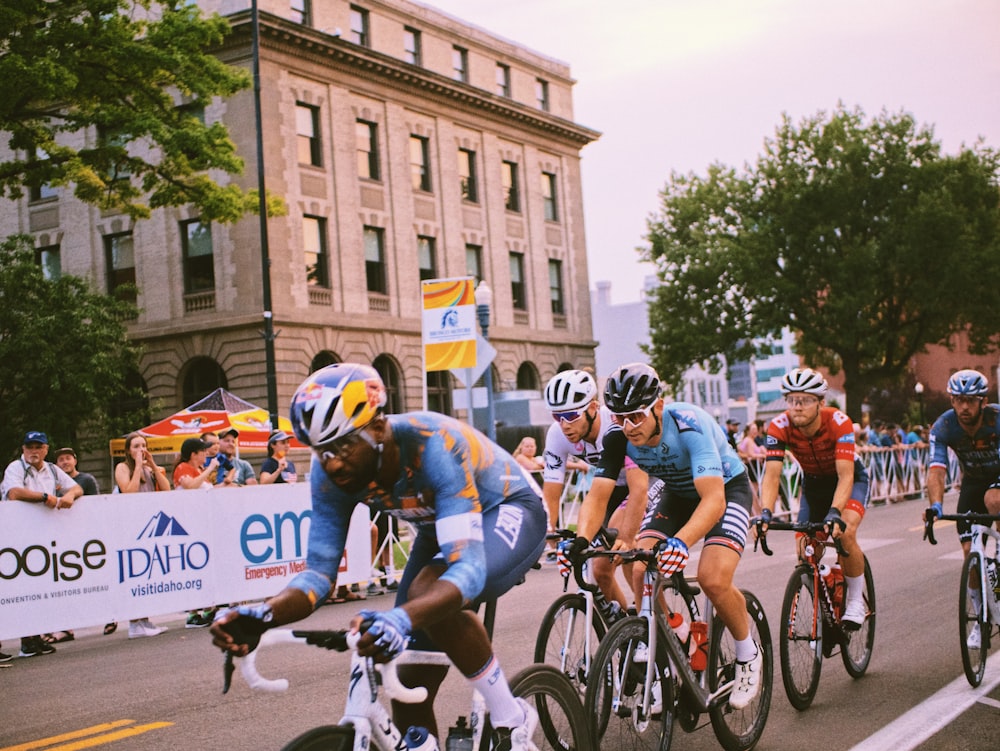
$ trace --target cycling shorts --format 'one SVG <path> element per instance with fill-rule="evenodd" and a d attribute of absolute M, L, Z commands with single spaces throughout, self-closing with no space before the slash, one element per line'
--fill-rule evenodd
<path fill-rule="evenodd" d="M 740 473 L 725 484 L 726 509 L 721 519 L 704 537 L 704 545 L 722 545 L 734 550 L 741 555 L 745 547 L 753 498 L 751 486 L 746 473 Z M 650 506 L 642 523 L 638 539 L 650 538 L 660 540 L 672 537 L 687 523 L 700 501 L 680 496 L 664 487 L 659 503 Z"/>
<path fill-rule="evenodd" d="M 985 505 L 984 495 L 988 489 L 1000 489 L 1000 477 L 989 479 L 972 478 L 965 476 L 962 480 L 959 495 L 957 510 L 958 514 L 970 513 L 989 513 Z M 972 523 L 968 521 L 960 521 L 956 525 L 960 540 L 964 542 L 971 542 L 972 536 Z"/>
<path fill-rule="evenodd" d="M 837 475 L 803 475 L 803 490 L 797 522 L 822 522 L 830 509 L 838 482 Z M 850 499 L 845 507 L 863 516 L 868 503 L 870 487 L 868 473 L 859 461 L 854 462 L 854 478 Z"/>

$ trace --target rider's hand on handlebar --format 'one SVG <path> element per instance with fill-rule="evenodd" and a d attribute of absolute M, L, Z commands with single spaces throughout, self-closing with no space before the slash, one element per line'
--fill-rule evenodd
<path fill-rule="evenodd" d="M 925 520 L 927 523 L 943 516 L 943 507 L 941 502 L 935 502 L 928 507 L 925 511 Z"/>
<path fill-rule="evenodd" d="M 688 547 L 683 541 L 675 537 L 670 537 L 660 543 L 657 547 L 657 562 L 660 573 L 665 577 L 670 577 L 675 573 L 683 570 L 686 565 L 689 556 Z"/>
<path fill-rule="evenodd" d="M 578 536 L 572 540 L 564 540 L 559 543 L 557 547 L 557 561 L 560 574 L 564 577 L 570 576 L 575 563 L 581 553 L 589 547 L 589 542 L 583 537 Z"/>
<path fill-rule="evenodd" d="M 827 534 L 834 538 L 845 531 L 847 526 L 846 522 L 842 519 L 840 511 L 832 506 L 823 520 Z"/>
<path fill-rule="evenodd" d="M 363 610 L 359 612 L 359 617 L 370 624 L 358 643 L 358 653 L 364 656 L 371 657 L 380 662 L 386 662 L 396 657 L 407 648 L 412 631 L 412 622 L 408 614 L 400 606 L 387 611 Z"/>
<path fill-rule="evenodd" d="M 767 528 L 771 523 L 773 518 L 773 511 L 765 507 L 755 521 L 757 534 L 758 538 L 766 534 Z"/>
<path fill-rule="evenodd" d="M 243 657 L 258 646 L 262 633 L 273 626 L 273 614 L 270 606 L 266 604 L 245 605 L 220 611 L 211 627 L 214 645 L 226 652 Z"/>

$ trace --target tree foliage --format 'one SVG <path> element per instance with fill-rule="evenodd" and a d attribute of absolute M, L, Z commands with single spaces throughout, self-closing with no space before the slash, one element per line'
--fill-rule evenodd
<path fill-rule="evenodd" d="M 27 430 L 44 430 L 54 444 L 79 446 L 85 434 L 99 444 L 120 433 L 130 421 L 128 416 L 115 414 L 115 403 L 129 395 L 126 385 L 129 376 L 137 372 L 139 350 L 130 342 L 123 322 L 137 313 L 133 305 L 93 291 L 85 280 L 65 274 L 56 280 L 47 280 L 35 258 L 31 237 L 15 236 L 0 242 L 0 457 L 13 457 Z"/>
<path fill-rule="evenodd" d="M 13 157 L 0 162 L 0 197 L 19 198 L 24 189 L 43 185 L 72 186 L 77 198 L 106 210 L 117 209 L 143 219 L 156 207 L 195 204 L 206 220 L 233 221 L 258 207 L 256 197 L 233 184 L 219 186 L 208 173 L 209 169 L 238 175 L 244 166 L 223 124 L 204 124 L 198 109 L 249 86 L 247 72 L 227 65 L 211 54 L 229 31 L 228 23 L 218 15 L 202 19 L 198 6 L 177 0 L 75 0 L 69 3 L 46 0 L 5 0 L 0 6 L 0 130 L 8 134 Z"/>
<path fill-rule="evenodd" d="M 882 113 L 869 121 L 861 110 L 839 107 L 828 116 L 822 113 L 793 125 L 786 115 L 756 164 L 739 171 L 716 164 L 703 176 L 673 174 L 661 195 L 661 209 L 648 220 L 648 247 L 639 250 L 656 265 L 662 284 L 650 304 L 651 360 L 668 382 L 679 384 L 684 369 L 700 362 L 717 371 L 723 357 L 731 361 L 754 355 L 752 339 L 776 334 L 786 325 L 800 334 L 797 350 L 808 364 L 844 372 L 848 409 L 857 419 L 863 397 L 873 388 L 896 382 L 907 369 L 913 355 L 959 331 L 967 330 L 974 348 L 987 347 L 1000 329 L 1000 290 L 991 273 L 1000 249 L 999 153 L 980 143 L 945 157 L 930 128 L 918 127 L 910 115 Z"/>

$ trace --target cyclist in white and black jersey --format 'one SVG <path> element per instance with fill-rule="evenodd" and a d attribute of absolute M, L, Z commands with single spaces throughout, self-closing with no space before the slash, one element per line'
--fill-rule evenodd
<path fill-rule="evenodd" d="M 595 469 L 589 493 L 602 501 L 605 509 L 603 525 L 619 530 L 614 549 L 631 549 L 646 509 L 649 484 L 647 474 L 624 455 L 624 443 L 620 444 L 616 457 L 604 457 L 604 438 L 609 431 L 621 431 L 606 408 L 599 405 L 596 380 L 588 373 L 579 369 L 559 372 L 545 388 L 545 399 L 554 421 L 547 432 L 544 452 L 543 495 L 549 514 L 550 532 L 558 522 L 558 506 L 564 489 L 567 466 L 574 459 L 582 460 Z M 609 558 L 594 558 L 591 565 L 597 583 L 609 603 L 617 603 L 624 611 L 630 603 L 615 576 L 615 566 Z M 612 471 L 607 470 L 608 464 L 616 468 Z M 637 499 L 630 504 L 626 499 Z"/>

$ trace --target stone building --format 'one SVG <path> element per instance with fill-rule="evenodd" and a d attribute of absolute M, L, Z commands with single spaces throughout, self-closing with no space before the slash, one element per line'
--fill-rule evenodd
<path fill-rule="evenodd" d="M 574 122 L 570 67 L 435 10 L 406 0 L 259 0 L 259 57 L 264 178 L 267 191 L 285 199 L 288 214 L 267 221 L 278 409 L 283 414 L 294 389 L 313 368 L 336 361 L 371 361 L 385 375 L 395 410 L 421 408 L 424 383 L 421 340 L 421 279 L 472 275 L 494 290 L 490 339 L 498 353 L 492 369 L 497 390 L 538 389 L 561 367 L 594 366 L 594 353 L 580 174 L 580 150 L 600 134 Z M 87 277 L 101 291 L 134 282 L 140 312 L 129 331 L 145 347 L 139 374 L 158 419 L 220 386 L 266 406 L 263 273 L 259 218 L 250 215 L 232 226 L 202 223 L 191 208 L 156 210 L 148 221 L 102 212 L 58 191 L 42 189 L 18 202 L 0 205 L 0 236 L 26 232 L 34 238 L 40 261 L 53 272 Z M 224 121 L 246 164 L 239 185 L 257 188 L 255 93 L 248 89 L 228 99 L 204 103 L 205 121 Z M 226 16 L 234 29 L 219 54 L 234 65 L 252 69 L 252 20 L 249 0 L 201 0 L 202 9 Z M 426 375 L 429 407 L 451 413 L 452 376 L 444 372 Z M 97 138 L 97 133 L 79 133 L 81 144 Z"/>

